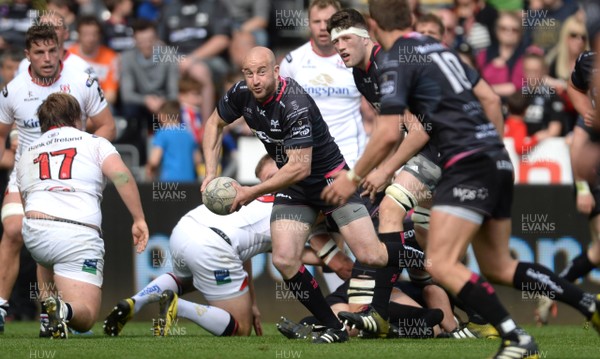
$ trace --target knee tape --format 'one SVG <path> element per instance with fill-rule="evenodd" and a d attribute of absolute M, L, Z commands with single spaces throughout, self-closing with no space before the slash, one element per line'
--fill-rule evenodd
<path fill-rule="evenodd" d="M 429 209 L 418 206 L 416 206 L 411 216 L 411 220 L 412 220 L 415 226 L 419 226 L 427 230 L 429 230 L 430 213 Z"/>
<path fill-rule="evenodd" d="M 403 207 L 406 212 L 410 211 L 413 207 L 417 206 L 418 202 L 414 195 L 404 187 L 397 183 L 393 183 L 393 184 L 387 187 L 384 193 L 391 198 L 399 205 Z"/>
<path fill-rule="evenodd" d="M 330 239 L 318 252 L 317 254 L 323 261 L 325 265 L 328 265 L 329 263 L 332 259 L 340 250 L 336 243 L 333 239 Z"/>
<path fill-rule="evenodd" d="M 24 208 L 22 203 L 8 203 L 3 206 L 1 211 L 0 218 L 3 222 L 6 217 L 17 215 L 24 216 Z"/>

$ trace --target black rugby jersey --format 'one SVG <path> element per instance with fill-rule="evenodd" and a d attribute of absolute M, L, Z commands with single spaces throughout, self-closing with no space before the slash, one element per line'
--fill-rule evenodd
<path fill-rule="evenodd" d="M 462 63 L 457 54 L 432 38 L 413 32 L 398 39 L 389 51 L 384 53 L 379 65 L 379 82 L 381 97 L 381 115 L 402 114 L 407 108 L 419 118 L 440 153 L 440 163 L 444 164 L 455 155 L 469 151 L 490 148 L 503 148 L 503 144 L 494 126 L 487 118 L 480 103 L 472 90 L 480 78 L 476 71 Z"/>
<path fill-rule="evenodd" d="M 323 180 L 329 173 L 343 165 L 344 159 L 314 101 L 294 79 L 280 77 L 278 87 L 274 95 L 261 104 L 256 100 L 244 81 L 237 82 L 218 103 L 217 110 L 219 114 L 227 123 L 231 123 L 241 116 L 264 145 L 270 157 L 274 159 L 280 169 L 287 162 L 286 149 L 295 149 L 312 147 L 311 175 L 297 184 L 302 185 L 313 184 Z"/>
<path fill-rule="evenodd" d="M 377 82 L 377 76 L 378 66 L 377 62 L 378 54 L 380 54 L 382 49 L 379 44 L 375 43 L 370 55 L 370 59 L 365 71 L 357 67 L 353 67 L 353 73 L 354 81 L 358 90 L 378 112 L 380 108 L 380 97 L 379 88 Z"/>
<path fill-rule="evenodd" d="M 573 71 L 571 75 L 571 80 L 574 86 L 581 91 L 586 92 L 593 88 L 593 83 L 592 78 L 594 71 L 595 56 L 595 52 L 589 51 L 585 51 L 579 55 L 577 60 Z"/>

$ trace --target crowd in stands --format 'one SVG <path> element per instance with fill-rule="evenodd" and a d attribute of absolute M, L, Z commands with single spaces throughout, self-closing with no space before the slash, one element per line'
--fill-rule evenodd
<path fill-rule="evenodd" d="M 241 79 L 240 64 L 249 49 L 256 45 L 269 46 L 281 58 L 308 39 L 307 0 L 18 0 L 0 4 L 0 83 L 6 84 L 23 55 L 25 33 L 42 11 L 60 13 L 69 34 L 65 47 L 83 58 L 92 66 L 118 121 L 119 134 L 115 143 L 133 145 L 139 156 L 140 178 L 148 180 L 170 180 L 168 162 L 177 162 L 176 168 L 187 174 L 183 180 L 197 182 L 202 176 L 201 140 L 203 122 L 215 109 L 215 100 L 230 86 Z M 439 33 L 443 43 L 459 52 L 463 60 L 477 69 L 503 99 L 506 106 L 506 135 L 515 138 L 515 150 L 519 155 L 549 137 L 570 136 L 577 115 L 566 93 L 567 83 L 579 53 L 589 49 L 583 14 L 575 0 L 412 0 L 411 4 L 417 21 L 416 31 Z M 223 171 L 235 162 L 237 137 L 252 135 L 244 125 L 238 125 L 225 138 Z M 367 13 L 367 0 L 348 0 L 340 3 Z M 175 129 L 189 131 L 186 137 L 166 136 L 164 132 Z"/>

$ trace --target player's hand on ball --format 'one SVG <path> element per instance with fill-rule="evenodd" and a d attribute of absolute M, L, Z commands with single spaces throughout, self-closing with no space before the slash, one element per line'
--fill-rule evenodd
<path fill-rule="evenodd" d="M 344 205 L 347 201 L 357 189 L 357 185 L 348 178 L 346 174 L 349 171 L 342 170 L 333 175 L 334 181 L 330 184 L 322 191 L 321 198 L 327 202 L 334 205 Z"/>
<path fill-rule="evenodd" d="M 216 176 L 207 174 L 205 178 L 203 180 L 201 187 L 201 192 L 204 193 L 208 185 L 215 177 Z"/>
<path fill-rule="evenodd" d="M 136 247 L 136 251 L 138 254 L 144 251 L 146 247 L 149 237 L 149 232 L 148 227 L 146 222 L 142 219 L 143 220 L 138 220 L 133 222 L 132 228 L 133 242 Z"/>
<path fill-rule="evenodd" d="M 253 187 L 249 186 L 241 186 L 236 181 L 233 185 L 237 193 L 235 197 L 231 206 L 230 212 L 232 213 L 239 210 L 242 206 L 247 205 L 259 196 L 253 192 Z"/>

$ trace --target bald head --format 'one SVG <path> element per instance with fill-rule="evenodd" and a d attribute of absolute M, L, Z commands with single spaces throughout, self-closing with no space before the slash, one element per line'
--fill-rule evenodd
<path fill-rule="evenodd" d="M 266 66 L 273 67 L 276 65 L 275 55 L 271 50 L 265 47 L 258 46 L 251 49 L 245 57 L 242 65 L 243 69 L 244 69 L 256 64 L 261 64 Z"/>
<path fill-rule="evenodd" d="M 242 72 L 248 88 L 259 102 L 263 102 L 275 93 L 278 84 L 279 72 L 279 67 L 276 62 L 274 53 L 269 49 L 265 47 L 254 47 L 249 51 L 244 60 L 242 66 Z"/>

